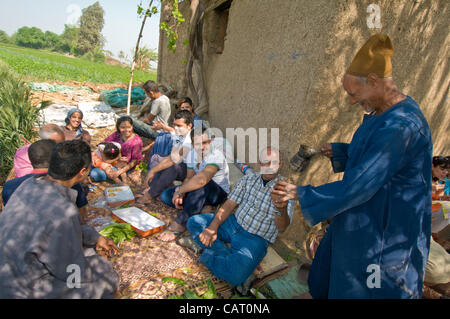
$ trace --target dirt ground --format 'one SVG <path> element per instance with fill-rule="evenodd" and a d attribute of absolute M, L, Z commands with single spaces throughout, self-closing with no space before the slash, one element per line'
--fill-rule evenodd
<path fill-rule="evenodd" d="M 35 102 L 39 102 L 43 100 L 47 100 L 52 104 L 65 104 L 72 105 L 77 102 L 86 101 L 98 100 L 98 97 L 102 90 L 112 90 L 118 88 L 122 88 L 126 89 L 129 87 L 125 84 L 120 83 L 116 84 L 101 84 L 97 83 L 69 81 L 70 82 L 51 81 L 53 82 L 45 82 L 55 86 L 55 84 L 68 86 L 74 88 L 74 90 L 61 91 L 57 92 L 31 91 L 31 96 Z M 140 86 L 142 83 L 133 83 L 133 87 Z M 83 89 L 88 88 L 89 90 Z"/>
<path fill-rule="evenodd" d="M 158 239 L 160 232 L 146 237 L 137 236 L 130 240 L 122 243 L 119 247 L 119 255 L 109 258 L 114 270 L 120 275 L 120 283 L 116 298 L 123 299 L 165 299 L 171 296 L 182 296 L 186 290 L 195 291 L 199 296 L 208 290 L 207 281 L 211 280 L 215 287 L 220 298 L 229 298 L 232 293 L 228 284 L 212 275 L 207 268 L 198 261 L 199 256 L 193 250 L 181 246 L 178 241 L 164 242 Z M 144 205 L 135 203 L 129 204 L 141 209 L 168 224 L 176 218 L 178 212 L 157 200 L 149 204 Z M 95 183 L 95 189 L 88 194 L 89 205 L 95 205 L 97 201 L 104 199 L 105 189 L 113 184 L 106 182 L 101 183 Z M 87 223 L 93 227 L 98 226 L 95 219 L 101 215 L 97 212 L 91 211 L 86 219 Z M 133 186 L 132 190 L 135 195 L 142 192 L 143 186 Z M 169 278 L 176 278 L 182 280 L 181 284 L 174 280 L 166 280 Z M 177 239 L 188 235 L 187 231 Z"/>

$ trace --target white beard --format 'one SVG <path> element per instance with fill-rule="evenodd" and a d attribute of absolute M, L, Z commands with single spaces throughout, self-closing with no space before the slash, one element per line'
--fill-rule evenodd
<path fill-rule="evenodd" d="M 365 107 L 365 112 L 369 114 L 373 113 L 375 110 L 372 108 L 367 107 L 366 109 Z"/>
<path fill-rule="evenodd" d="M 375 111 L 375 109 L 366 104 L 364 105 L 362 105 L 365 112 L 369 114 Z"/>
<path fill-rule="evenodd" d="M 278 168 L 266 167 L 261 167 L 260 169 L 260 173 L 262 174 L 269 175 L 274 174 L 278 172 Z"/>

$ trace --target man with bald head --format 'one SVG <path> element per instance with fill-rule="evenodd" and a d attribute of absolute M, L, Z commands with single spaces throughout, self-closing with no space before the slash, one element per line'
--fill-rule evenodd
<path fill-rule="evenodd" d="M 31 144 L 29 144 L 18 148 L 14 157 L 14 168 L 16 177 L 21 177 L 31 173 L 34 169 L 30 161 L 28 154 L 28 150 Z M 40 139 L 49 139 L 53 140 L 57 143 L 63 142 L 65 139 L 64 133 L 58 125 L 54 124 L 48 124 L 39 129 L 39 135 Z"/>
<path fill-rule="evenodd" d="M 253 272 L 262 260 L 266 254 L 268 245 L 276 240 L 278 233 L 286 230 L 292 220 L 295 201 L 285 202 L 273 202 L 270 190 L 281 177 L 278 173 L 282 166 L 279 151 L 271 148 L 267 148 L 260 152 L 259 161 L 260 173 L 244 175 L 240 180 L 216 214 L 202 214 L 193 216 L 188 220 L 187 227 L 192 237 L 204 250 L 199 260 L 206 265 L 214 275 L 226 281 L 234 286 L 242 285 Z M 227 247 L 226 243 L 231 243 L 231 248 Z"/>
<path fill-rule="evenodd" d="M 272 194 L 279 196 L 279 201 L 297 199 L 306 222 L 311 226 L 327 220 L 332 219 L 315 255 L 308 280 L 311 295 L 315 298 L 421 298 L 424 275 L 429 251 L 431 230 L 431 180 L 432 140 L 429 126 L 418 105 L 412 98 L 401 93 L 393 82 L 391 59 L 393 52 L 392 42 L 387 35 L 378 34 L 371 37 L 358 52 L 343 78 L 343 86 L 352 105 L 359 104 L 368 114 L 364 115 L 363 122 L 354 134 L 351 143 L 336 143 L 326 144 L 321 148 L 322 153 L 330 158 L 334 172 L 344 172 L 343 180 L 315 187 L 310 185 L 298 186 L 278 181 Z"/>

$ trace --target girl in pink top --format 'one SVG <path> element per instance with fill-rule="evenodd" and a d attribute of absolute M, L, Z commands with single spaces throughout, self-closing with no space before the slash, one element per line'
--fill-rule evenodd
<path fill-rule="evenodd" d="M 118 170 L 118 174 L 122 179 L 122 181 L 128 181 L 127 173 L 129 174 L 133 173 L 135 168 L 141 161 L 143 157 L 142 152 L 143 143 L 141 139 L 133 130 L 133 121 L 131 117 L 127 116 L 122 116 L 117 120 L 116 127 L 117 131 L 112 134 L 105 139 L 105 142 L 118 142 L 121 146 L 121 153 L 122 155 L 117 165 Z"/>

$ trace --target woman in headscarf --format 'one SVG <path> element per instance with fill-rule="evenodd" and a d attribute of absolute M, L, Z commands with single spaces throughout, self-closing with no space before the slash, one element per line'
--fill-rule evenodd
<path fill-rule="evenodd" d="M 65 140 L 82 140 L 90 145 L 91 139 L 89 132 L 83 129 L 81 124 L 83 118 L 83 114 L 81 110 L 76 108 L 72 108 L 67 114 L 65 121 L 66 125 L 61 127 L 63 130 L 65 136 Z"/>

